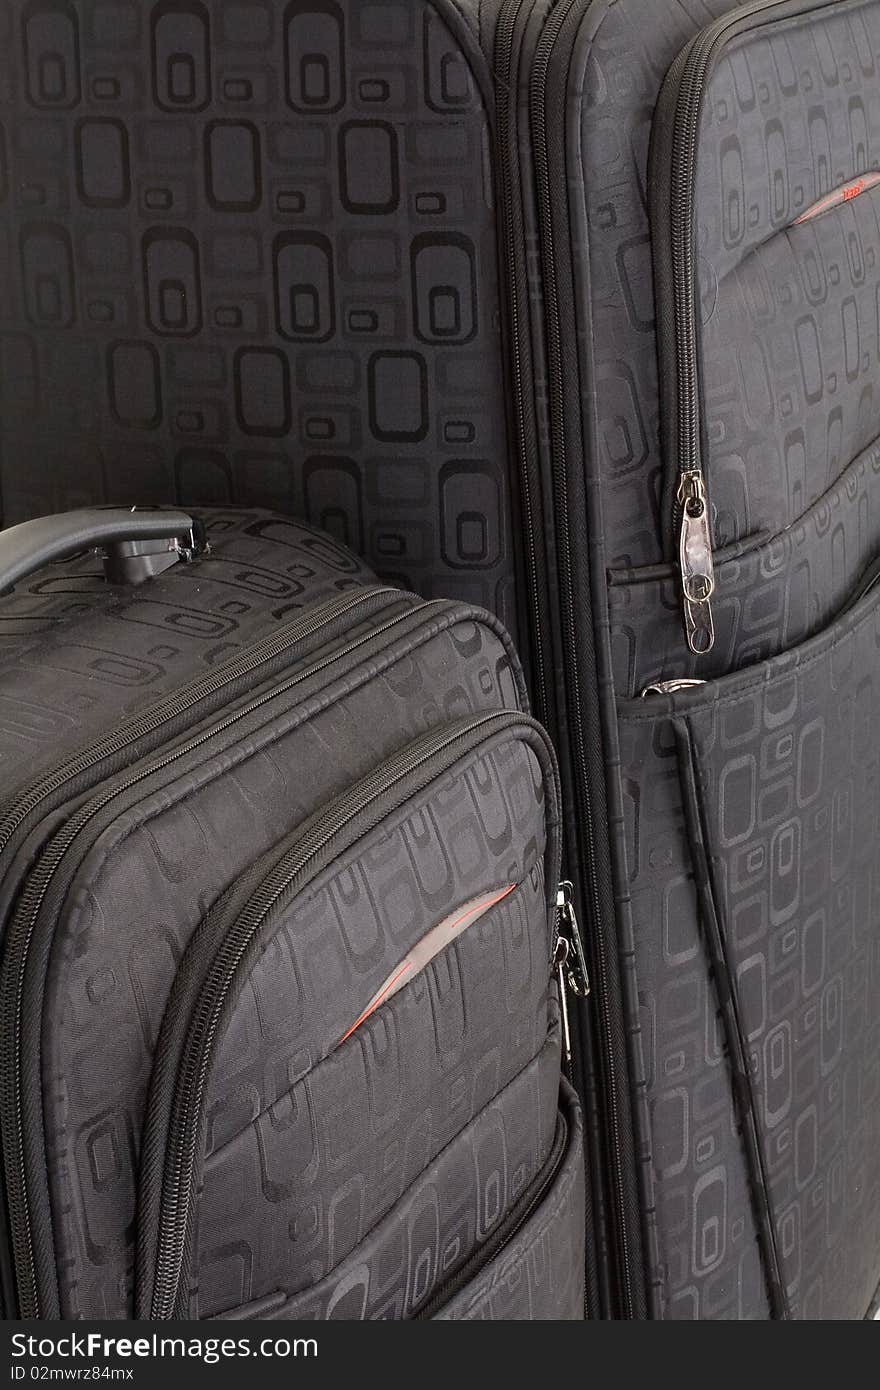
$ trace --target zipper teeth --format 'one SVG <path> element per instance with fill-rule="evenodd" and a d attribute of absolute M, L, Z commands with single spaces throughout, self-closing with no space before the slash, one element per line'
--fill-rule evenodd
<path fill-rule="evenodd" d="M 24 1158 L 24 1123 L 21 1101 L 21 1043 L 25 975 L 33 933 L 52 881 L 79 835 L 114 799 L 208 742 L 303 681 L 328 668 L 405 621 L 415 611 L 422 612 L 441 603 L 435 600 L 388 621 L 323 661 L 312 664 L 290 680 L 273 689 L 160 760 L 151 761 L 148 766 L 89 803 L 69 821 L 41 859 L 38 869 L 31 875 L 11 925 L 0 978 L 0 1053 L 5 1058 L 0 1074 L 0 1124 L 10 1232 L 20 1303 L 19 1315 L 24 1318 L 40 1317 L 40 1304 L 35 1265 L 27 1174 Z"/>
<path fill-rule="evenodd" d="M 749 31 L 752 19 L 769 20 L 773 12 L 784 9 L 795 14 L 791 0 L 757 0 L 725 15 L 698 33 L 672 66 L 660 94 L 654 121 L 674 102 L 669 158 L 672 165 L 662 171 L 670 186 L 669 232 L 675 353 L 675 425 L 668 436 L 675 441 L 676 462 L 668 465 L 669 472 L 675 469 L 678 482 L 663 510 L 662 528 L 671 553 L 679 535 L 679 568 L 682 580 L 687 643 L 694 656 L 707 656 L 717 641 L 711 607 L 714 593 L 712 514 L 704 476 L 699 338 L 700 310 L 698 299 L 696 240 L 696 168 L 701 115 L 707 80 L 716 54 L 730 34 Z M 694 513 L 684 487 L 688 476 L 701 480 L 702 509 Z M 689 549 L 697 527 L 696 544 L 703 568 L 699 575 L 691 575 Z M 820 4 L 802 11 L 808 14 L 826 7 Z M 661 230 L 654 228 L 659 245 Z M 693 578 L 702 581 L 695 589 Z"/>
<path fill-rule="evenodd" d="M 41 802 L 97 763 L 123 750 L 161 722 L 179 717 L 228 684 L 253 672 L 297 643 L 317 634 L 332 621 L 373 603 L 382 595 L 395 595 L 394 589 L 372 589 L 329 602 L 310 618 L 297 620 L 259 644 L 239 660 L 225 666 L 212 676 L 138 717 L 117 734 L 86 751 L 21 792 L 0 818 L 0 855 L 7 848 L 19 825 L 39 808 Z"/>
<path fill-rule="evenodd" d="M 556 1133 L 550 1154 L 532 1183 L 517 1201 L 497 1230 L 475 1249 L 457 1272 L 441 1283 L 428 1300 L 413 1316 L 415 1320 L 431 1320 L 469 1283 L 491 1262 L 497 1259 L 524 1228 L 546 1198 L 557 1178 L 565 1159 L 569 1136 L 568 1123 L 560 1112 Z"/>
<path fill-rule="evenodd" d="M 513 80 L 514 43 L 517 25 L 528 0 L 513 0 L 503 8 L 499 17 L 496 41 L 496 116 L 500 147 L 499 170 L 511 314 L 513 387 L 520 460 L 520 486 L 532 620 L 532 636 L 535 652 L 532 674 L 540 717 L 546 721 L 548 717 L 546 646 L 541 619 L 540 567 L 538 556 L 538 533 L 532 487 L 535 453 L 527 415 L 523 357 L 520 347 L 520 322 L 522 309 L 517 271 L 520 254 L 514 234 L 514 223 L 517 211 L 517 190 L 519 141 L 516 137 L 517 87 Z"/>
<path fill-rule="evenodd" d="M 418 772 L 427 764 L 493 726 L 501 728 L 523 720 L 509 712 L 486 715 L 469 721 L 465 727 L 433 735 L 378 769 L 348 796 L 332 801 L 319 818 L 270 873 L 222 939 L 193 1009 L 177 1074 L 166 1151 L 151 1320 L 170 1320 L 177 1308 L 192 1201 L 195 1164 L 203 1104 L 214 1043 L 224 1007 L 243 956 L 271 913 L 298 878 L 307 874 L 315 859 L 344 833 L 359 814 L 406 777 Z M 307 883 L 297 884 L 296 893 L 304 891 Z M 393 807 L 382 818 L 395 812 Z"/>
<path fill-rule="evenodd" d="M 601 894 L 591 850 L 597 839 L 588 771 L 589 767 L 578 664 L 578 628 L 573 609 L 573 575 L 572 550 L 567 511 L 567 465 L 564 434 L 564 382 L 559 361 L 562 337 L 558 287 L 552 268 L 554 260 L 553 205 L 549 174 L 550 155 L 545 122 L 550 63 L 558 38 L 580 0 L 569 0 L 554 11 L 538 46 L 531 90 L 532 108 L 541 124 L 540 139 L 536 142 L 541 158 L 536 158 L 545 258 L 552 271 L 544 276 L 550 359 L 556 369 L 550 371 L 550 418 L 553 440 L 552 461 L 555 487 L 563 600 L 562 622 L 567 644 L 567 684 L 573 695 L 567 705 L 579 772 L 576 784 L 587 850 L 586 867 L 593 910 L 593 939 L 600 982 L 608 979 L 608 953 Z M 603 1034 L 602 1062 L 607 1082 L 605 1099 L 609 1131 L 608 1156 L 613 1178 L 613 1212 L 625 1317 L 632 1317 L 635 1305 L 628 1234 L 626 1227 L 626 1186 L 621 1155 L 622 1120 L 618 1100 L 619 1074 L 613 1038 L 607 989 L 600 987 L 596 993 L 597 1010 Z"/>
<path fill-rule="evenodd" d="M 695 212 L 695 166 L 702 100 L 707 74 L 716 50 L 730 30 L 747 26 L 749 20 L 790 4 L 790 0 L 758 0 L 724 16 L 701 32 L 691 45 L 680 80 L 672 143 L 673 267 L 678 381 L 679 439 L 679 470 L 681 474 L 691 471 L 702 472 L 702 451 L 699 389 L 698 318 L 696 294 L 696 261 L 693 244 Z M 681 504 L 673 498 L 673 528 L 681 518 Z"/>

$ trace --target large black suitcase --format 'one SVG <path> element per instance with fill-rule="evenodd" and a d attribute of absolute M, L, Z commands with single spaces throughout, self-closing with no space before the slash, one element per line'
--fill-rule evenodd
<path fill-rule="evenodd" d="M 183 1317 L 581 1319 L 584 1309 L 584 1161 L 579 1108 L 560 1071 L 567 978 L 577 981 L 570 909 L 560 882 L 560 817 L 555 760 L 546 735 L 529 716 L 520 665 L 498 620 L 464 603 L 420 600 L 383 586 L 331 539 L 271 514 L 210 512 L 201 525 L 177 511 L 100 509 L 29 523 L 0 533 L 0 612 L 0 763 L 5 771 L 0 809 L 0 1103 L 5 1219 L 0 1245 L 6 1315 L 30 1318 Z M 113 584 L 92 552 L 61 565 L 70 551 L 101 543 Z"/>
<path fill-rule="evenodd" d="M 689 1318 L 864 1317 L 880 1283 L 878 780 L 877 592 L 869 569 L 878 549 L 877 344 L 880 5 L 865 0 L 351 0 L 91 6 L 13 1 L 1 11 L 7 127 L 0 304 L 5 354 L 0 470 L 9 519 L 99 497 L 271 505 L 327 525 L 396 583 L 490 606 L 517 633 L 535 705 L 561 753 L 566 850 L 597 989 L 575 1015 L 575 1077 L 590 1112 L 591 1310 L 608 1316 Z"/>

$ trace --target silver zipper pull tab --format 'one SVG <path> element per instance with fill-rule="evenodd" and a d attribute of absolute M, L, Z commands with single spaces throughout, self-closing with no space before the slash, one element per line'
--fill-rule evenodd
<path fill-rule="evenodd" d="M 560 885 L 557 897 L 557 930 L 559 940 L 567 942 L 569 948 L 563 965 L 566 982 L 570 991 L 575 997 L 584 998 L 588 997 L 591 991 L 588 968 L 578 921 L 574 905 L 573 885 L 569 882 L 564 882 Z"/>
<path fill-rule="evenodd" d="M 553 963 L 557 976 L 565 1061 L 570 1066 L 572 1059 L 571 1029 L 568 998 L 571 993 L 574 997 L 586 998 L 590 992 L 589 976 L 573 900 L 573 887 L 568 881 L 560 885 L 557 897 L 557 934 Z"/>
<path fill-rule="evenodd" d="M 563 1047 L 565 1062 L 570 1066 L 572 1059 L 572 1048 L 566 973 L 566 967 L 570 950 L 568 941 L 560 935 L 557 939 L 554 957 L 554 967 L 557 977 L 559 1002 L 560 1006 L 563 1040 Z"/>
<path fill-rule="evenodd" d="M 652 696 L 669 696 L 699 689 L 705 687 L 706 681 L 699 679 L 672 679 L 674 680 L 661 681 L 648 686 L 642 691 L 641 698 L 646 699 Z"/>
<path fill-rule="evenodd" d="M 686 630 L 689 647 L 695 655 L 707 655 L 715 645 L 715 631 L 711 602 L 716 590 L 709 505 L 704 476 L 699 469 L 683 473 L 677 498 L 682 509 L 680 548 L 680 562 L 684 599 Z"/>

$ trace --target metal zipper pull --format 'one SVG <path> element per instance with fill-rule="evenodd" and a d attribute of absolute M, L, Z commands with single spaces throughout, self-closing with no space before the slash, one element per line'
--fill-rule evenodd
<path fill-rule="evenodd" d="M 682 579 L 687 639 L 692 653 L 705 656 L 715 645 L 715 633 L 711 602 L 716 589 L 708 497 L 704 477 L 700 470 L 683 473 L 678 494 L 678 501 L 682 509 L 680 548 L 680 564 Z"/>
<path fill-rule="evenodd" d="M 564 964 L 565 978 L 570 991 L 575 997 L 585 998 L 589 996 L 591 987 L 585 953 L 574 904 L 573 885 L 567 881 L 560 884 L 557 899 L 557 927 L 558 937 L 568 943 L 569 949 Z"/>
<path fill-rule="evenodd" d="M 553 962 L 557 974 L 562 1022 L 564 1049 L 566 1062 L 570 1064 L 572 1057 L 570 1018 L 568 1004 L 569 993 L 578 998 L 588 998 L 591 989 L 587 965 L 573 898 L 573 885 L 569 882 L 562 882 L 559 887 L 557 898 L 557 936 Z"/>
<path fill-rule="evenodd" d="M 557 936 L 553 963 L 557 978 L 563 1038 L 563 1048 L 565 1063 L 570 1066 L 572 1059 L 572 1048 L 566 973 L 566 968 L 570 951 L 569 943 L 564 937 Z"/>
<path fill-rule="evenodd" d="M 651 696 L 668 696 L 701 688 L 707 684 L 706 680 L 696 679 L 674 679 L 651 684 L 641 692 L 641 699 L 646 699 Z"/>

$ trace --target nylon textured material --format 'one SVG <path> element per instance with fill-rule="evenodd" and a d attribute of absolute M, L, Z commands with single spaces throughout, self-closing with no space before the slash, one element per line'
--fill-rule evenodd
<path fill-rule="evenodd" d="M 584 1162 L 582 1124 L 579 1107 L 569 1089 L 563 1084 L 562 1111 L 569 1128 L 569 1140 L 562 1163 L 546 1195 L 515 1237 L 464 1289 L 454 1295 L 436 1316 L 442 1320 L 582 1320 L 584 1307 L 582 1233 L 584 1226 Z M 405 1223 L 394 1217 L 381 1223 L 350 1261 L 315 1289 L 289 1300 L 275 1299 L 245 1306 L 228 1316 L 278 1319 L 298 1321 L 397 1317 L 411 1286 L 410 1273 L 416 1271 L 426 1242 L 436 1239 L 437 1215 L 435 1188 L 448 1195 L 455 1185 L 446 1181 L 447 1164 L 461 1165 L 474 1173 L 480 1165 L 477 1143 L 490 1135 L 499 1142 L 511 1117 L 505 1117 L 501 1097 L 425 1173 L 401 1205 Z"/>
<path fill-rule="evenodd" d="M 810 103 L 815 127 L 828 132 L 828 190 L 845 180 L 854 162 L 874 162 L 877 112 L 871 86 L 872 51 L 877 6 L 851 4 L 788 23 L 779 45 L 742 39 L 720 85 L 709 92 L 699 146 L 697 248 L 705 331 L 703 356 L 712 387 L 705 400 L 704 431 L 711 463 L 736 454 L 756 392 L 731 369 L 730 354 L 739 351 L 754 372 L 758 354 L 744 347 L 747 332 L 772 342 L 759 446 L 729 468 L 737 483 L 720 496 L 720 539 L 744 536 L 725 522 L 749 493 L 753 547 L 731 545 L 720 553 L 717 650 L 696 664 L 683 643 L 679 588 L 665 567 L 658 513 L 662 471 L 678 461 L 661 459 L 657 426 L 656 325 L 668 326 L 671 304 L 654 302 L 650 226 L 645 199 L 649 137 L 660 84 L 673 58 L 704 23 L 734 6 L 647 5 L 621 0 L 585 21 L 576 76 L 583 80 L 579 146 L 570 152 L 575 267 L 584 305 L 582 366 L 589 476 L 596 504 L 588 519 L 597 575 L 611 570 L 610 612 L 599 593 L 595 618 L 607 673 L 622 696 L 636 694 L 652 681 L 690 676 L 714 678 L 753 664 L 756 687 L 772 673 L 765 660 L 829 630 L 878 544 L 870 355 L 866 324 L 877 286 L 870 204 L 857 201 L 796 232 L 813 234 L 816 254 L 782 233 L 764 250 L 787 261 L 750 296 L 763 252 L 757 249 L 724 279 L 726 223 L 741 196 L 743 237 L 778 231 L 769 199 L 775 189 L 792 205 L 825 177 L 822 142 L 812 148 L 802 112 Z M 768 1317 L 768 1306 L 729 1069 L 697 911 L 693 860 L 679 828 L 680 802 L 669 731 L 656 713 L 636 738 L 627 715 L 605 753 L 620 829 L 614 831 L 620 936 L 630 1022 L 640 1019 L 631 1053 L 634 1111 L 643 1153 L 643 1199 L 653 1313 L 695 1319 Z M 807 1133 L 812 1096 L 797 1111 L 794 1087 L 788 1128 L 761 1135 L 784 1209 L 801 1204 L 780 1235 L 787 1274 L 797 1285 L 795 1315 L 813 1317 L 822 1305 L 859 1318 L 861 1286 L 879 1242 L 848 1233 L 832 1273 L 822 1268 L 817 1227 L 800 1220 L 811 1192 L 817 1208 L 828 1188 L 805 1178 L 796 1158 L 795 1129 Z M 802 429 L 809 459 L 789 489 L 777 486 L 761 517 L 762 454 Z M 768 872 L 765 819 L 779 813 L 788 794 L 771 784 L 755 805 L 755 822 L 736 859 L 738 872 Z M 781 989 L 767 1001 L 791 1029 L 792 1054 L 782 1062 L 798 1076 L 812 1065 L 795 989 L 786 1000 Z M 778 714 L 773 708 L 742 753 L 768 778 Z M 855 1040 L 846 1071 L 867 1109 L 876 1059 Z M 748 186 L 717 182 L 722 159 L 741 144 L 746 153 Z M 852 913 L 868 940 L 877 938 L 878 910 L 863 890 Z M 796 324 L 811 316 L 821 356 L 796 357 Z M 772 920 L 754 927 L 768 960 L 776 940 Z M 722 911 L 737 892 L 733 870 L 718 889 Z M 735 329 L 718 318 L 725 294 L 740 318 Z M 799 906 L 790 925 L 799 942 L 809 914 Z M 845 872 L 839 890 L 854 893 L 859 870 Z M 805 860 L 791 868 L 806 899 Z M 787 731 L 795 747 L 805 728 L 795 717 Z M 871 823 L 867 851 L 877 858 L 877 825 Z M 825 685 L 826 720 L 838 695 Z"/>
<path fill-rule="evenodd" d="M 825 193 L 880 166 L 877 84 L 880 67 L 880 6 L 867 2 L 829 6 L 813 18 L 787 19 L 735 40 L 720 57 L 704 101 L 697 169 L 698 291 L 702 308 L 702 391 L 707 453 L 704 463 L 713 506 L 715 544 L 720 547 L 759 531 L 776 534 L 797 523 L 880 433 L 880 393 L 876 383 L 878 262 L 880 258 L 880 195 L 873 189 L 803 226 L 794 225 L 799 215 Z M 837 559 L 855 577 L 880 533 L 876 527 Z M 823 598 L 825 575 L 819 562 L 809 574 L 810 588 Z"/>
<path fill-rule="evenodd" d="M 582 1320 L 584 1305 L 583 1263 L 580 1257 L 580 1233 L 584 1228 L 585 1208 L 583 1138 L 581 1114 L 569 1091 L 564 1091 L 563 1111 L 569 1126 L 569 1142 L 558 1177 L 539 1209 L 510 1243 L 468 1288 L 451 1300 L 437 1317 L 442 1320 Z"/>
<path fill-rule="evenodd" d="M 369 557 L 384 576 L 429 595 L 468 598 L 514 621 L 513 558 L 492 181 L 482 59 L 456 5 L 322 0 L 160 3 L 9 0 L 0 10 L 0 348 L 3 408 L 0 465 L 5 523 L 98 500 L 263 506 L 309 519 Z"/>
<path fill-rule="evenodd" d="M 198 1214 L 199 1273 L 191 1307 L 202 1315 L 282 1289 L 292 1294 L 325 1278 L 387 1214 L 421 1173 L 538 1055 L 547 1036 L 552 947 L 544 864 L 548 852 L 542 777 L 534 757 L 523 744 L 507 743 L 469 765 L 387 823 L 266 926 L 264 952 L 240 996 L 212 1072 L 205 1168 Z M 436 1192 L 437 1210 L 479 1202 L 475 1219 L 443 1225 L 402 1288 L 388 1286 L 405 1317 L 453 1259 L 463 1259 L 535 1175 L 550 1147 L 556 1118 L 559 1072 L 558 1035 L 534 1079 L 501 1106 L 508 1117 L 503 1166 Z M 365 1000 L 432 925 L 480 892 L 507 881 L 521 886 L 374 1015 L 350 1041 L 337 1046 L 359 1001 Z M 248 1284 L 243 1291 L 224 1283 L 237 1269 Z M 500 1162 L 498 1146 L 487 1139 L 484 1159 Z"/>
<path fill-rule="evenodd" d="M 592 16 L 588 10 L 578 52 L 584 66 L 581 85 L 571 94 L 579 107 L 580 142 L 569 151 L 572 196 L 583 203 L 590 232 L 588 245 L 576 244 L 574 251 L 588 263 L 590 280 L 586 310 L 591 319 L 591 371 L 582 386 L 594 425 L 592 446 L 597 453 L 593 462 L 602 490 L 602 523 L 610 569 L 655 564 L 664 560 L 657 522 L 657 484 L 662 467 L 658 412 L 657 340 L 650 225 L 647 199 L 648 159 L 654 109 L 664 77 L 683 47 L 707 24 L 737 7 L 725 0 L 602 0 Z"/>
<path fill-rule="evenodd" d="M 647 167 L 652 115 L 666 71 L 683 46 L 710 20 L 735 8 L 729 0 L 599 0 L 587 11 L 572 62 L 566 186 L 570 195 L 573 300 L 579 316 L 585 500 L 572 522 L 592 570 L 629 1057 L 643 1186 L 644 1273 L 656 1315 L 688 1318 L 765 1317 L 769 1315 L 730 1077 L 696 908 L 695 870 L 682 827 L 671 735 L 656 712 L 634 725 L 625 710 L 620 748 L 611 694 L 635 695 L 646 683 L 688 674 L 712 678 L 755 662 L 755 684 L 767 679 L 775 690 L 777 666 L 764 663 L 835 626 L 834 619 L 876 542 L 876 393 L 870 375 L 871 306 L 877 293 L 875 192 L 787 234 L 784 216 L 875 162 L 877 108 L 872 93 L 877 2 L 842 0 L 828 12 L 788 25 L 778 41 L 742 39 L 731 65 L 720 65 L 715 100 L 701 136 L 699 169 L 712 191 L 699 200 L 701 300 L 707 344 L 718 334 L 720 347 L 708 351 L 707 435 L 713 464 L 719 463 L 718 539 L 733 540 L 719 567 L 719 647 L 697 671 L 681 637 L 678 597 L 666 568 L 658 511 L 663 469 L 676 462 L 661 459 L 657 373 L 658 327 L 669 321 L 654 295 Z M 150 277 L 123 290 L 140 317 L 131 338 L 137 350 L 113 358 L 124 377 L 162 397 L 160 423 L 113 417 L 108 399 L 91 408 L 93 384 L 103 378 L 101 360 L 86 356 L 88 382 L 78 381 L 76 399 L 86 405 L 65 418 L 65 439 L 98 438 L 106 466 L 99 480 L 93 453 L 52 456 L 53 485 L 72 498 L 72 469 L 100 493 L 110 478 L 139 492 L 154 477 L 170 499 L 182 476 L 197 497 L 231 486 L 241 502 L 273 500 L 322 519 L 371 555 L 383 573 L 403 573 L 433 592 L 472 593 L 505 612 L 513 570 L 508 559 L 509 470 L 499 463 L 501 341 L 488 335 L 495 314 L 495 214 L 484 194 L 491 184 L 482 160 L 478 177 L 474 154 L 486 137 L 489 95 L 475 42 L 489 49 L 498 5 L 445 6 L 450 81 L 462 81 L 460 111 L 447 106 L 427 117 L 432 142 L 457 133 L 469 154 L 442 173 L 432 164 L 423 183 L 421 158 L 411 158 L 413 107 L 400 108 L 378 133 L 372 113 L 351 108 L 364 98 L 349 83 L 341 110 L 306 115 L 286 104 L 286 73 L 279 80 L 277 108 L 282 129 L 302 134 L 351 121 L 376 158 L 370 198 L 383 185 L 391 201 L 388 149 L 408 152 L 399 162 L 399 205 L 391 213 L 375 208 L 353 214 L 353 226 L 406 225 L 405 238 L 419 236 L 430 201 L 418 205 L 419 193 L 451 190 L 442 219 L 477 248 L 477 338 L 447 347 L 418 339 L 419 301 L 405 253 L 384 285 L 401 311 L 378 348 L 381 369 L 385 354 L 403 352 L 398 371 L 411 374 L 405 397 L 393 392 L 392 408 L 425 426 L 420 359 L 427 363 L 431 413 L 423 438 L 377 441 L 376 409 L 370 414 L 368 395 L 388 377 L 348 342 L 371 324 L 360 288 L 370 283 L 370 310 L 381 322 L 385 306 L 371 276 L 354 281 L 354 296 L 343 273 L 334 278 L 332 336 L 317 346 L 296 346 L 281 334 L 265 248 L 248 284 L 263 315 L 252 338 L 206 315 L 222 305 L 212 290 L 226 276 L 212 249 L 201 254 L 201 227 L 214 237 L 214 211 L 199 201 L 213 178 L 204 141 L 208 121 L 231 120 L 234 134 L 212 133 L 207 142 L 236 140 L 239 171 L 251 164 L 254 143 L 246 131 L 247 83 L 234 89 L 232 111 L 215 111 L 227 37 L 213 22 L 216 4 L 200 10 L 211 25 L 211 105 L 181 118 L 146 112 L 155 98 L 138 96 L 141 113 L 167 127 L 192 123 L 203 133 L 201 179 L 181 186 L 198 203 L 199 292 L 184 309 L 175 287 L 192 270 L 190 252 L 169 280 L 169 298 L 159 306 L 188 327 L 194 303 L 203 319 L 193 339 L 154 333 Z M 809 1139 L 813 1093 L 793 1084 L 812 1065 L 811 1036 L 798 1030 L 809 1013 L 792 985 L 789 1014 L 791 1052 L 780 1054 L 792 1077 L 792 1108 L 781 1128 L 766 1129 L 775 1204 L 798 1213 L 780 1230 L 797 1314 L 812 1317 L 819 1306 L 857 1316 L 857 1285 L 869 1279 L 869 1257 L 857 1243 L 838 1245 L 838 1227 L 829 1227 L 832 1249 L 847 1250 L 826 1269 L 806 1213 L 830 1210 L 841 1172 L 859 1173 L 850 1153 L 819 1189 L 798 1164 Z M 102 230 L 136 224 L 141 236 L 146 185 L 134 183 L 124 208 L 86 208 L 68 164 L 79 108 L 28 107 L 27 133 L 36 144 L 5 150 L 11 167 L 36 169 L 38 189 L 49 197 L 48 222 L 66 227 L 69 218 Z M 354 45 L 364 45 L 360 14 L 387 28 L 383 48 L 363 48 L 364 66 L 372 72 L 377 53 L 399 53 L 418 107 L 430 106 L 435 49 L 428 45 L 426 62 L 414 21 L 421 6 L 342 4 Z M 25 331 L 9 361 L 18 373 L 15 399 L 34 402 L 29 342 L 50 360 L 80 331 L 92 269 L 76 279 L 78 319 L 65 327 L 26 316 L 69 313 L 52 279 L 45 299 L 16 300 L 11 322 Z M 315 163 L 316 181 L 331 203 L 309 203 L 305 172 L 303 213 L 269 209 L 264 179 L 259 216 L 288 238 L 299 227 L 320 240 L 333 224 L 334 266 L 346 267 L 349 210 L 342 208 L 349 174 L 325 176 L 335 155 Z M 763 815 L 773 819 L 787 786 L 767 783 L 750 833 L 735 858 L 745 872 L 769 872 Z M 447 503 L 441 484 L 452 459 L 491 461 L 467 476 L 480 501 L 474 509 Z M 762 707 L 763 728 L 742 736 L 759 778 L 769 774 L 781 710 Z M 840 1064 L 846 1077 L 834 1095 L 867 1107 L 873 1075 L 868 1050 Z M 265 395 L 253 416 L 260 429 L 284 423 L 283 439 L 242 438 L 250 418 L 248 352 L 266 352 L 260 359 Z M 762 398 L 758 353 L 742 350 L 753 333 L 774 340 L 777 358 L 758 420 L 748 414 Z M 858 706 L 862 690 L 833 711 L 827 689 L 819 715 L 842 748 L 841 722 Z M 854 932 L 860 923 L 875 952 L 877 913 L 863 892 L 852 899 Z M 316 311 L 315 332 L 326 329 L 329 297 L 319 292 L 290 304 L 291 314 Z M 821 763 L 833 812 L 846 812 L 835 777 L 852 755 Z M 201 420 L 172 412 L 183 388 L 208 404 Z M 759 941 L 770 976 L 776 968 L 777 933 L 768 918 Z M 464 409 L 466 391 L 445 365 L 460 360 L 480 387 Z M 336 391 L 344 361 L 359 360 L 367 375 L 352 378 L 350 396 Z M 208 377 L 210 366 L 232 360 L 245 388 Z M 229 207 L 219 220 L 225 229 L 242 225 L 256 236 L 254 216 Z M 833 891 L 851 895 L 866 871 L 852 861 Z M 543 399 L 538 399 L 540 440 L 549 479 L 552 461 Z M 12 187 L 0 186 L 0 236 L 11 226 Z M 530 257 L 536 339 L 539 336 L 543 288 Z M 311 421 L 337 432 L 313 449 L 302 428 Z M 34 409 L 5 427 L 39 439 Z M 32 241 L 40 256 L 57 256 L 65 237 Z M 261 173 L 276 167 L 258 119 Z M 321 379 L 291 370 L 291 362 L 321 360 Z M 794 713 L 785 728 L 795 745 L 810 727 Z M 284 384 L 309 406 L 302 418 L 285 404 Z M 4 438 L 0 474 L 21 474 Z M 91 325 L 81 342 L 102 344 L 113 329 Z M 798 909 L 788 927 L 801 944 L 808 918 Z M 122 116 L 135 173 L 142 148 Z M 285 65 L 278 51 L 252 69 L 276 72 Z M 130 41 L 151 70 L 145 30 Z M 181 434 L 194 425 L 208 438 L 205 448 Z M 74 243 L 76 265 L 93 242 L 85 235 Z M 784 1011 L 788 974 L 770 1002 Z M 66 130 L 66 144 L 53 152 L 48 132 Z M 78 61 L 96 34 L 81 26 Z M 409 24 L 407 42 L 396 47 L 394 23 Z M 738 891 L 733 880 L 722 888 L 722 912 Z M 759 486 L 768 464 L 776 468 L 776 486 Z M 452 310 L 442 292 L 431 303 L 441 316 Z M 7 62 L 22 64 L 20 45 L 7 46 Z M 808 814 L 798 803 L 792 815 L 803 833 Z M 797 885 L 803 902 L 808 886 L 801 859 Z M 752 226 L 761 242 L 742 260 Z M 327 505 L 323 471 L 332 479 L 333 506 Z M 203 336 L 220 350 L 198 355 Z M 122 136 L 88 129 L 87 140 Z M 306 476 L 299 460 L 322 461 Z M 738 198 L 748 214 L 734 227 Z M 15 226 L 26 218 L 19 192 Z M 394 73 L 388 71 L 389 102 L 394 103 Z M 489 380 L 472 371 L 478 355 Z M 688 1121 L 686 1152 L 682 1148 L 682 1116 Z M 863 765 L 877 748 L 866 739 Z M 869 807 L 872 788 L 866 782 L 861 800 Z M 746 371 L 725 354 L 738 351 Z M 283 242 L 318 250 L 318 242 Z M 464 317 L 443 320 L 459 331 Z M 287 440 L 297 439 L 296 467 Z M 796 1113 L 796 1097 L 804 1095 L 804 1113 Z M 766 285 L 785 291 L 776 302 Z"/>
<path fill-rule="evenodd" d="M 101 562 L 92 555 L 51 567 L 0 600 L 0 758 L 4 796 L 58 762 L 60 749 L 91 743 L 184 684 L 243 654 L 251 644 L 290 622 L 307 606 L 376 582 L 369 569 L 330 537 L 272 513 L 230 510 L 204 511 L 213 553 L 191 568 L 179 565 L 143 588 L 124 589 L 106 584 Z"/>

